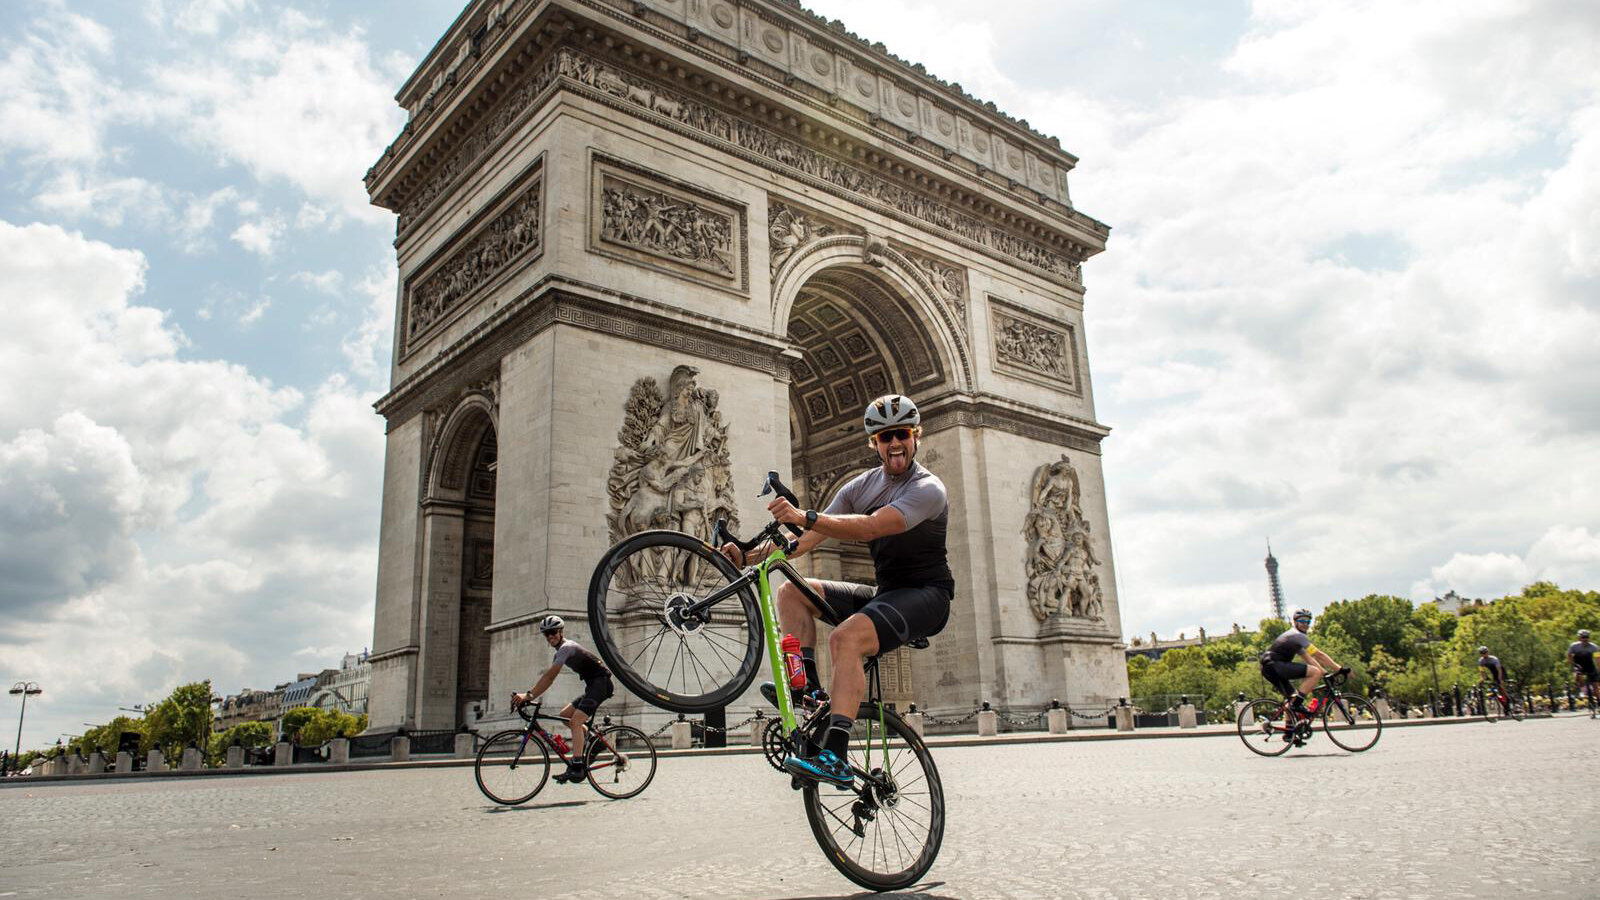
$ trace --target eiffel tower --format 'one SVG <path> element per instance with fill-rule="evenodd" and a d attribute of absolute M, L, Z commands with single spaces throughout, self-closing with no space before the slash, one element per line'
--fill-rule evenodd
<path fill-rule="evenodd" d="M 1269 541 L 1267 546 L 1268 552 L 1265 562 L 1265 566 L 1269 576 L 1269 586 L 1273 617 L 1281 620 L 1285 618 L 1285 607 L 1282 589 L 1278 575 L 1279 563 L 1272 554 Z"/>

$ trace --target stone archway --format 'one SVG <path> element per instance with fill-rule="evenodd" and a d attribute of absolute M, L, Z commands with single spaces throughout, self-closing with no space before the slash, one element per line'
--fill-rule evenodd
<path fill-rule="evenodd" d="M 414 721 L 418 729 L 452 728 L 473 722 L 472 705 L 488 699 L 490 672 L 490 639 L 486 630 L 491 621 L 498 448 L 495 408 L 491 392 L 473 392 L 464 397 L 445 418 L 432 449 L 422 517 L 424 539 L 427 546 L 420 688 Z"/>

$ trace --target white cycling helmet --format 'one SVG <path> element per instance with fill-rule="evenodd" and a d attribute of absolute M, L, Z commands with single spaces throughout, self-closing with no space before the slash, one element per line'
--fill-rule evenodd
<path fill-rule="evenodd" d="M 891 428 L 914 428 L 920 425 L 920 413 L 914 402 L 907 396 L 896 394 L 888 394 L 873 400 L 867 407 L 864 414 L 864 427 L 869 437 Z"/>
<path fill-rule="evenodd" d="M 1310 620 L 1314 617 L 1312 613 L 1309 609 L 1301 608 L 1294 611 L 1291 621 Z"/>
<path fill-rule="evenodd" d="M 564 628 L 564 620 L 560 617 L 556 615 L 548 615 L 539 623 L 539 629 L 542 634 L 550 634 L 555 632 Z"/>

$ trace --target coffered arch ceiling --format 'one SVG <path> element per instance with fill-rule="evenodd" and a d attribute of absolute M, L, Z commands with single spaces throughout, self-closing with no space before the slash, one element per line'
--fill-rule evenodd
<path fill-rule="evenodd" d="M 793 443 L 797 453 L 830 445 L 845 436 L 859 434 L 861 413 L 869 399 L 894 391 L 912 396 L 945 383 L 946 376 L 931 337 L 896 291 L 880 276 L 868 267 L 840 266 L 823 270 L 807 281 L 797 295 L 788 323 L 788 336 L 802 355 L 791 367 L 791 409 L 794 420 Z"/>

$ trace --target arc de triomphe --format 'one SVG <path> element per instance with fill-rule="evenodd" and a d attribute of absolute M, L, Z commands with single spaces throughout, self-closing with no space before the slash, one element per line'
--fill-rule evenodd
<path fill-rule="evenodd" d="M 397 95 L 410 120 L 366 177 L 373 203 L 397 212 L 399 276 L 392 389 L 376 406 L 388 424 L 370 711 L 372 730 L 446 728 L 507 717 L 506 695 L 531 683 L 551 657 L 534 624 L 554 611 L 585 641 L 584 598 L 593 565 L 616 538 L 645 526 L 707 533 L 716 514 L 760 522 L 759 481 L 775 468 L 818 508 L 842 481 L 876 462 L 859 429 L 864 402 L 891 389 L 917 398 L 926 420 L 920 459 L 944 480 L 951 497 L 950 555 L 959 586 L 950 623 L 929 649 L 886 657 L 886 695 L 948 716 L 988 699 L 1002 710 L 1033 714 L 1054 698 L 1091 708 L 1127 694 L 1100 460 L 1106 429 L 1095 421 L 1083 329 L 1082 260 L 1104 249 L 1108 227 L 1072 208 L 1067 177 L 1076 160 L 1056 142 L 887 52 L 783 0 L 473 0 Z M 838 547 L 808 559 L 822 577 L 871 577 L 860 548 Z M 620 696 L 607 708 L 616 716 L 649 713 L 637 700 Z M 728 712 L 742 718 L 761 701 L 752 694 Z"/>

